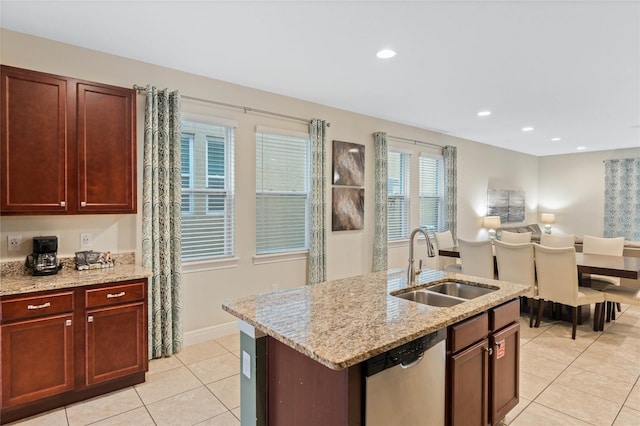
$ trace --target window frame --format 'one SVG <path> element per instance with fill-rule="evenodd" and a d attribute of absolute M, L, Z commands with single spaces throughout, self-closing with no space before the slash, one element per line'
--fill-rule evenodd
<path fill-rule="evenodd" d="M 444 230 L 445 220 L 444 216 L 445 214 L 444 198 L 445 194 L 444 181 L 444 159 L 443 155 L 432 154 L 420 151 L 418 161 L 418 226 L 426 228 L 429 235 L 432 236 L 434 232 L 440 232 Z M 421 190 L 422 176 L 423 169 L 421 163 L 421 158 L 428 158 L 437 161 L 438 165 L 437 170 L 437 179 L 438 195 L 423 195 Z M 436 230 L 430 229 L 427 226 L 423 226 L 423 222 L 421 212 L 421 208 L 423 199 L 438 199 L 437 220 Z"/>

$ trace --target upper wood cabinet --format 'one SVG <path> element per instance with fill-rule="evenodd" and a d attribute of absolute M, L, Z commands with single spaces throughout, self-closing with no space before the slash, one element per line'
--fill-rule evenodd
<path fill-rule="evenodd" d="M 137 181 L 135 131 L 136 125 L 135 90 L 112 86 L 11 67 L 2 66 L 1 87 L 2 114 L 1 121 L 1 190 L 0 211 L 3 215 L 58 214 L 136 213 L 136 185 Z"/>

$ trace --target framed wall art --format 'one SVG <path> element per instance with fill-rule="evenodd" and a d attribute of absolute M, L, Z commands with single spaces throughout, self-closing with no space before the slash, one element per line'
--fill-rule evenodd
<path fill-rule="evenodd" d="M 332 231 L 358 230 L 362 230 L 364 225 L 364 188 L 359 188 L 333 187 L 332 218 Z"/>
<path fill-rule="evenodd" d="M 487 208 L 487 216 L 500 216 L 501 223 L 523 222 L 525 218 L 525 192 L 521 190 L 490 189 L 488 189 Z"/>
<path fill-rule="evenodd" d="M 333 185 L 364 187 L 364 175 L 365 147 L 364 145 L 333 140 Z"/>

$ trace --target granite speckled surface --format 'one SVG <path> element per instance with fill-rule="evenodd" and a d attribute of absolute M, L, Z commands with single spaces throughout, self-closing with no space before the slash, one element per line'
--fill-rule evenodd
<path fill-rule="evenodd" d="M 2 263 L 0 279 L 0 297 L 21 294 L 99 284 L 143 278 L 152 276 L 151 272 L 139 265 L 136 265 L 134 253 L 113 254 L 116 264 L 111 268 L 77 271 L 73 263 L 73 257 L 69 258 L 59 259 L 65 266 L 56 275 L 40 276 L 32 276 L 24 266 L 24 261 Z"/>
<path fill-rule="evenodd" d="M 460 274 L 429 270 L 423 271 L 416 281 L 414 288 L 428 286 L 452 279 L 482 286 L 497 287 L 495 291 L 451 307 L 442 308 L 425 305 L 390 295 L 407 288 L 406 271 L 397 269 L 268 293 L 245 297 L 223 303 L 223 309 L 268 335 L 295 349 L 331 369 L 338 370 L 350 367 L 378 354 L 453 324 L 526 293 L 530 287 L 525 285 L 487 279 Z"/>

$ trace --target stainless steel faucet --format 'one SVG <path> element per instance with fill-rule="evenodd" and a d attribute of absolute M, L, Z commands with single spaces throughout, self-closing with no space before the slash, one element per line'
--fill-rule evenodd
<path fill-rule="evenodd" d="M 415 284 L 415 277 L 421 273 L 422 265 L 422 260 L 421 258 L 417 272 L 414 268 L 414 259 L 413 255 L 414 249 L 414 240 L 416 233 L 421 232 L 424 236 L 426 241 L 427 255 L 429 257 L 435 257 L 435 251 L 427 232 L 424 228 L 419 227 L 414 229 L 410 235 L 409 258 L 409 262 L 407 274 L 407 281 L 409 285 Z"/>

